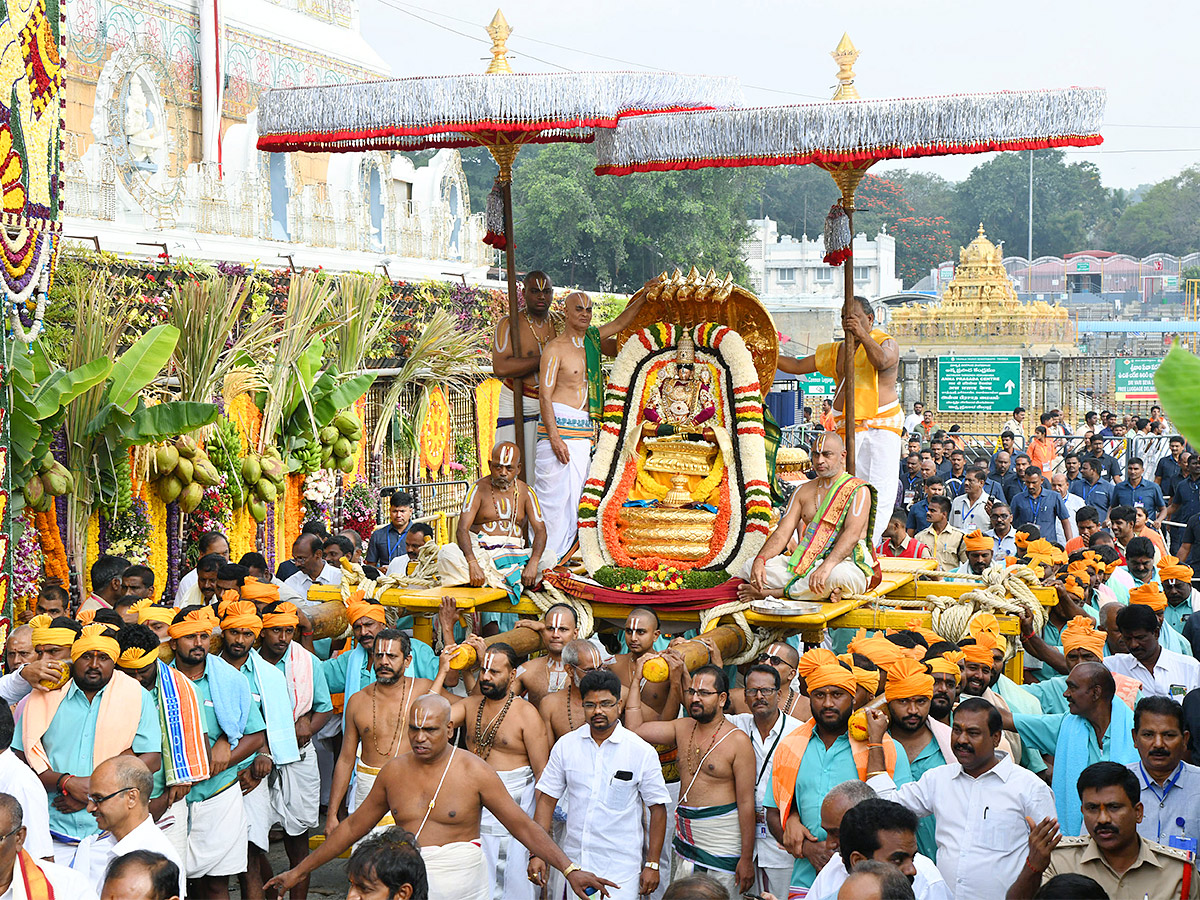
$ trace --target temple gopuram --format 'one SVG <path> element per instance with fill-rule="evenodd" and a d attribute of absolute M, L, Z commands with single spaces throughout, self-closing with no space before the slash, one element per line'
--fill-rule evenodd
<path fill-rule="evenodd" d="M 960 350 L 965 346 L 977 348 L 985 341 L 990 351 L 998 348 L 1023 349 L 1036 356 L 1055 347 L 1060 351 L 1074 347 L 1076 334 L 1074 322 L 1065 308 L 1042 301 L 1022 303 L 1002 263 L 1002 248 L 987 239 L 981 223 L 977 235 L 960 253 L 954 276 L 938 302 L 901 307 L 892 313 L 889 331 L 903 347 L 914 347 L 923 355 Z"/>

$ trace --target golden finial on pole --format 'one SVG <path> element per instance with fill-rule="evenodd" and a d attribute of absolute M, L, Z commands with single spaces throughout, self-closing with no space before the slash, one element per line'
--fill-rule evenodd
<path fill-rule="evenodd" d="M 486 70 L 486 74 L 512 74 L 512 69 L 507 56 L 506 42 L 512 31 L 501 10 L 497 10 L 486 30 L 493 43 L 491 48 L 492 58 Z"/>
<path fill-rule="evenodd" d="M 836 76 L 839 83 L 834 92 L 832 100 L 850 100 L 861 99 L 854 85 L 855 74 L 852 68 L 858 58 L 859 53 L 849 38 L 848 33 L 844 33 L 836 48 L 830 55 L 837 62 L 839 69 Z"/>

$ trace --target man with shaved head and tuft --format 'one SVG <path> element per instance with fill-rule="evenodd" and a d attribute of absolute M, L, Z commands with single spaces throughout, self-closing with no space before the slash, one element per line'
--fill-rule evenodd
<path fill-rule="evenodd" d="M 563 873 L 576 897 L 586 900 L 589 887 L 599 897 L 611 883 L 575 865 L 537 824 L 513 801 L 496 771 L 476 754 L 456 749 L 451 742 L 454 729 L 451 703 L 439 695 L 428 694 L 413 701 L 408 715 L 408 740 L 411 750 L 385 764 L 363 803 L 300 865 L 272 879 L 266 887 L 280 893 L 291 888 L 301 877 L 338 856 L 369 831 L 390 811 L 397 825 L 412 833 L 426 865 L 430 896 L 460 900 L 489 900 L 492 891 L 480 841 L 481 812 L 486 807 L 508 832 L 532 853 Z"/>

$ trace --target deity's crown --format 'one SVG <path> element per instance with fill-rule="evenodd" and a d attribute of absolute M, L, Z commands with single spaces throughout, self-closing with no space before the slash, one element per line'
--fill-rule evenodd
<path fill-rule="evenodd" d="M 695 347 L 694 342 L 690 334 L 684 332 L 677 343 L 676 354 L 676 362 L 679 364 L 694 365 L 695 361 Z"/>

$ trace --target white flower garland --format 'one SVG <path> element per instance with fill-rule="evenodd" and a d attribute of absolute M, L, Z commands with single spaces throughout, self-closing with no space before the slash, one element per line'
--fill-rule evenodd
<path fill-rule="evenodd" d="M 740 484 L 736 471 L 729 471 L 729 529 L 726 541 L 706 568 L 723 568 L 734 574 L 751 561 L 767 538 L 764 533 L 745 531 L 745 515 L 748 496 L 753 492 L 744 487 L 749 482 L 767 482 L 765 441 L 762 434 L 739 429 L 734 416 L 740 389 L 756 383 L 758 376 L 752 357 L 740 335 L 723 327 L 709 335 L 720 335 L 720 347 L 713 348 L 702 342 L 701 336 L 708 326 L 702 324 L 691 330 L 698 357 L 706 357 L 727 367 L 732 385 L 732 396 L 723 390 L 724 421 L 735 424 L 729 430 L 735 442 L 736 463 L 741 470 Z M 599 493 L 595 522 L 580 528 L 579 537 L 584 563 L 590 573 L 615 561 L 604 541 L 602 524 L 605 513 L 613 499 L 612 490 L 623 474 L 612 466 L 623 446 L 631 440 L 629 429 L 639 427 L 640 418 L 632 409 L 644 392 L 649 366 L 642 366 L 642 371 L 631 384 L 635 372 L 650 355 L 673 354 L 679 331 L 673 326 L 666 326 L 665 345 L 659 346 L 655 329 L 644 329 L 626 340 L 612 367 L 608 385 L 627 385 L 620 426 L 605 421 L 594 452 L 584 495 Z M 755 393 L 756 398 L 761 406 L 761 396 Z"/>
<path fill-rule="evenodd" d="M 38 338 L 44 330 L 44 317 L 49 293 L 51 264 L 50 250 L 52 246 L 52 240 L 47 239 L 42 244 L 38 258 L 32 265 L 40 268 L 38 276 L 30 279 L 25 289 L 18 293 L 11 292 L 5 281 L 5 293 L 10 305 L 10 322 L 15 340 L 28 345 Z M 38 298 L 30 330 L 26 332 L 20 318 L 20 311 L 34 290 L 38 290 Z"/>

